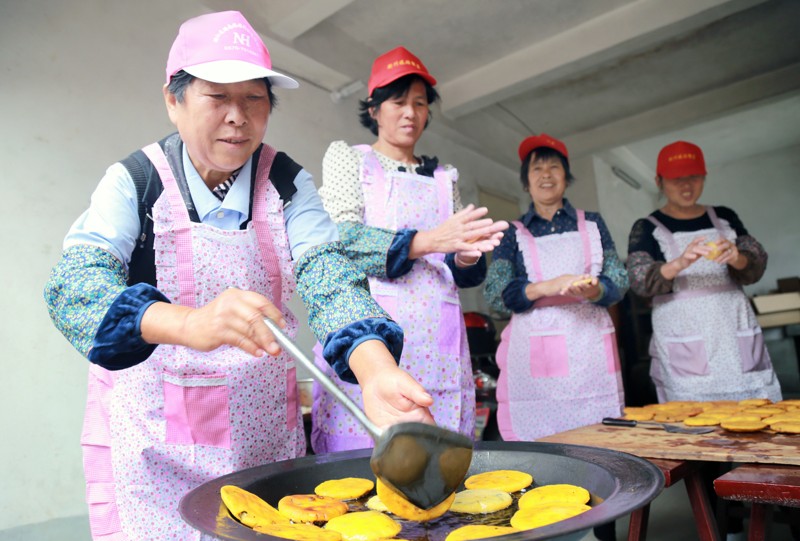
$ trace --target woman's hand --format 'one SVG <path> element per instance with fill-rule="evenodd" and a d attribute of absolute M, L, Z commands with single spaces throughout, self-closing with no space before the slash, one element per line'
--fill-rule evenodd
<path fill-rule="evenodd" d="M 744 269 L 748 261 L 746 257 L 739 252 L 736 244 L 726 239 L 719 239 L 716 243 L 716 248 L 719 255 L 712 260 L 718 263 L 730 265 L 732 267 L 738 270 Z"/>
<path fill-rule="evenodd" d="M 525 291 L 527 299 L 533 301 L 543 297 L 556 296 L 572 296 L 590 299 L 596 298 L 600 292 L 600 286 L 597 278 L 587 274 L 578 275 L 566 274 L 542 282 L 534 283 L 529 283 L 526 287 Z"/>
<path fill-rule="evenodd" d="M 277 355 L 282 350 L 263 322 L 264 317 L 268 317 L 284 328 L 286 323 L 279 309 L 266 298 L 258 293 L 229 288 L 208 304 L 196 309 L 165 303 L 155 303 L 146 310 L 141 323 L 142 338 L 148 343 L 181 345 L 200 351 L 210 351 L 224 345 L 236 347 L 254 356 L 260 357 L 266 353 Z"/>
<path fill-rule="evenodd" d="M 671 280 L 675 278 L 678 274 L 703 257 L 705 257 L 711 253 L 713 249 L 706 244 L 705 237 L 697 237 L 691 241 L 682 254 L 677 258 L 661 266 L 661 273 L 666 279 Z"/>
<path fill-rule="evenodd" d="M 598 278 L 590 275 L 584 274 L 585 275 L 571 276 L 574 280 L 568 282 L 567 286 L 558 291 L 561 296 L 573 296 L 591 300 L 597 298 L 601 292 L 600 286 Z"/>
<path fill-rule="evenodd" d="M 486 207 L 476 208 L 471 204 L 453 215 L 435 228 L 427 231 L 419 231 L 412 240 L 409 252 L 409 259 L 416 259 L 432 253 L 459 253 L 463 264 L 470 260 L 476 261 L 482 253 L 489 252 L 498 246 L 504 232 L 508 227 L 508 223 L 504 221 L 494 221 L 490 218 L 484 218 L 489 211 Z"/>
<path fill-rule="evenodd" d="M 364 409 L 367 416 L 381 429 L 400 422 L 421 422 L 429 424 L 436 424 L 428 408 L 433 404 L 433 399 L 427 391 L 406 372 L 399 367 L 385 345 L 380 340 L 367 340 L 359 345 L 351 354 L 349 364 L 361 386 Z"/>

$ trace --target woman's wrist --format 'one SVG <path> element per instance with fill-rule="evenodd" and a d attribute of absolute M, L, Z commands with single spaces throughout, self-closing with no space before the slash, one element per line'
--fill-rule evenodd
<path fill-rule="evenodd" d="M 462 268 L 473 266 L 480 260 L 480 256 L 473 258 L 465 258 L 460 255 L 462 254 L 456 253 L 454 257 L 454 261 L 457 267 Z"/>

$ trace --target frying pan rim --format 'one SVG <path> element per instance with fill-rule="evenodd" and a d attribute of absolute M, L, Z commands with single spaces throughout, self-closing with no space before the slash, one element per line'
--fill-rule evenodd
<path fill-rule="evenodd" d="M 541 453 L 566 457 L 598 465 L 607 470 L 616 480 L 614 491 L 600 504 L 580 515 L 548 526 L 493 538 L 499 541 L 531 541 L 566 536 L 621 517 L 650 503 L 663 489 L 665 482 L 664 476 L 660 469 L 647 460 L 628 453 L 598 447 L 544 442 L 498 442 L 480 441 L 475 443 L 474 454 L 511 451 Z M 237 522 L 230 516 L 226 517 L 226 531 L 223 538 L 218 531 L 206 528 L 202 521 L 210 516 L 217 516 L 222 504 L 218 489 L 224 485 L 248 486 L 253 484 L 254 473 L 258 472 L 261 481 L 273 476 L 316 465 L 333 464 L 347 460 L 369 460 L 372 449 L 357 450 L 306 456 L 239 470 L 213 479 L 191 490 L 182 497 L 179 504 L 179 512 L 184 521 L 194 528 L 217 539 L 236 541 L 266 540 L 285 541 L 279 538 L 259 533 Z M 625 490 L 620 480 L 633 478 L 638 473 L 643 480 L 636 490 Z M 603 507 L 610 500 L 615 506 Z"/>

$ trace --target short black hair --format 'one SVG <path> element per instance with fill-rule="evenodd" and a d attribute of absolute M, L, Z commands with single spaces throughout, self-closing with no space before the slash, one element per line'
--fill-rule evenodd
<path fill-rule="evenodd" d="M 555 158 L 559 159 L 565 171 L 565 176 L 568 186 L 575 179 L 571 172 L 568 159 L 559 152 L 548 147 L 540 147 L 531 151 L 522 162 L 520 173 L 520 179 L 523 187 L 527 192 L 529 185 L 529 169 L 531 161 L 548 161 Z"/>
<path fill-rule="evenodd" d="M 180 103 L 183 103 L 186 89 L 196 77 L 183 70 L 178 70 L 170 79 L 168 86 L 168 91 L 175 96 L 176 100 Z M 271 110 L 277 106 L 277 99 L 272 90 L 272 85 L 268 78 L 263 78 L 267 91 Z"/>
<path fill-rule="evenodd" d="M 374 89 L 371 96 L 364 100 L 359 100 L 359 117 L 360 123 L 371 131 L 374 135 L 378 136 L 378 127 L 377 122 L 370 113 L 370 108 L 373 108 L 377 112 L 384 101 L 401 97 L 407 94 L 413 83 L 418 80 L 424 83 L 426 90 L 426 97 L 429 105 L 439 100 L 440 96 L 434 87 L 420 76 L 414 74 L 410 74 L 400 78 L 384 86 Z M 427 128 L 433 114 L 429 111 L 428 119 L 426 121 L 425 127 Z"/>

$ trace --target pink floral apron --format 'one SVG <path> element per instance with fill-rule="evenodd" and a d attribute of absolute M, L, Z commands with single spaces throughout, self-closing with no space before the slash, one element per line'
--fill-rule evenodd
<path fill-rule="evenodd" d="M 624 402 L 622 382 L 614 328 L 606 308 L 589 303 L 578 298 L 554 296 L 538 299 L 531 310 L 513 315 L 509 324 L 503 331 L 496 358 L 500 369 L 497 390 L 498 409 L 497 418 L 501 436 L 508 441 L 528 441 L 570 429 L 600 422 L 603 417 L 620 415 Z M 522 254 L 527 274 L 533 283 L 548 280 L 564 274 L 587 274 L 598 276 L 602 270 L 603 256 L 599 230 L 595 223 L 586 220 L 583 210 L 578 210 L 578 231 L 535 238 L 521 222 L 515 222 L 517 242 Z"/>
<path fill-rule="evenodd" d="M 702 258 L 680 273 L 673 282 L 673 293 L 654 297 L 652 314 L 653 334 L 650 345 L 651 363 L 650 374 L 655 384 L 659 402 L 675 400 L 738 400 L 754 397 L 762 397 L 777 401 L 781 399 L 780 387 L 752 307 L 742 290 L 730 277 L 727 266 Z M 711 206 L 705 208 L 714 227 L 697 231 L 672 233 L 654 217 L 647 217 L 656 227 L 653 234 L 668 261 L 679 257 L 694 238 L 704 236 L 708 241 L 723 237 L 734 243 L 737 235 L 729 224 L 719 219 Z"/>
<path fill-rule="evenodd" d="M 435 400 L 431 410 L 438 425 L 474 438 L 475 398 L 471 364 L 458 291 L 443 254 L 431 254 L 418 259 L 409 273 L 396 279 L 369 278 L 370 289 L 374 298 L 404 330 L 405 340 L 400 366 L 429 391 Z M 437 226 L 453 214 L 453 185 L 457 179 L 455 170 L 437 169 L 433 178 L 412 173 L 394 171 L 386 174 L 369 146 L 358 146 L 364 154 L 361 174 L 365 203 L 365 225 L 395 230 L 406 228 L 427 230 Z M 353 417 L 315 383 L 312 422 L 312 443 L 315 453 L 320 453 L 372 447 L 374 442 Z M 363 405 L 359 386 L 340 381 L 321 356 L 319 343 L 315 349 L 316 364 L 324 371 L 359 405 Z"/>
<path fill-rule="evenodd" d="M 206 354 L 179 346 L 160 345 L 146 361 L 123 371 L 111 372 L 92 364 L 90 371 L 87 406 L 82 437 L 92 538 L 105 541 L 174 540 L 201 539 L 201 535 L 179 517 L 178 504 L 183 494 L 204 482 L 230 472 L 304 454 L 305 440 L 298 404 L 294 362 L 287 356 L 255 358 L 227 345 Z M 206 305 L 230 286 L 267 295 L 283 311 L 292 336 L 296 331 L 296 321 L 284 305 L 295 289 L 280 197 L 267 178 L 276 151 L 264 145 L 258 165 L 252 221 L 245 230 L 227 231 L 191 222 L 180 192 L 161 148 L 156 144 L 143 149 L 160 173 L 164 189 L 153 209 L 158 288 L 176 304 L 195 307 Z"/>

